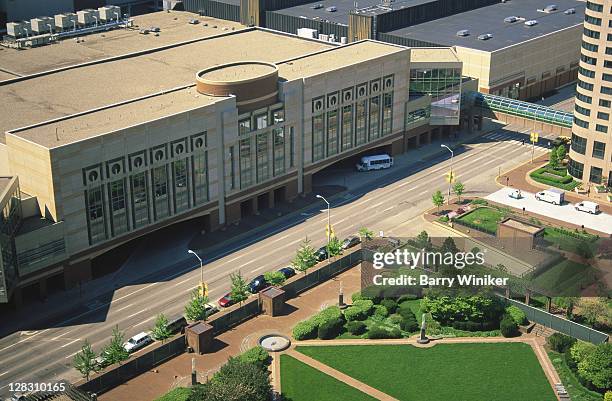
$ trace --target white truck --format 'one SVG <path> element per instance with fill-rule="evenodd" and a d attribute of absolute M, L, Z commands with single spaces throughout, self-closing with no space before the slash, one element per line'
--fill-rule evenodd
<path fill-rule="evenodd" d="M 554 188 L 550 188 L 550 189 L 539 192 L 535 194 L 535 198 L 538 200 L 550 203 L 557 205 L 561 205 L 564 200 L 564 191 L 560 189 Z"/>
<path fill-rule="evenodd" d="M 596 214 L 599 213 L 599 206 L 597 203 L 589 201 L 583 201 L 574 205 L 576 210 L 592 214 Z"/>

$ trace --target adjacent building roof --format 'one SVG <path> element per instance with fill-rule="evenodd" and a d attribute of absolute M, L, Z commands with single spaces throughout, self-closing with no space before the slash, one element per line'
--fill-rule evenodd
<path fill-rule="evenodd" d="M 438 48 L 434 47 L 432 48 L 410 48 L 410 63 L 417 63 L 421 62 L 426 63 L 461 63 L 455 52 L 450 48 L 444 48 L 442 47 Z"/>
<path fill-rule="evenodd" d="M 460 46 L 490 52 L 521 43 L 557 31 L 582 24 L 584 19 L 585 2 L 576 0 L 560 0 L 553 2 L 538 0 L 512 0 L 503 3 L 499 3 L 428 22 L 388 32 L 392 35 L 447 46 Z M 549 13 L 537 11 L 553 3 L 558 7 L 556 11 Z M 512 23 L 504 22 L 504 18 L 513 16 L 525 19 Z M 479 40 L 478 36 L 489 32 L 493 37 L 487 40 Z M 469 36 L 461 37 L 456 35 L 459 30 L 466 30 L 470 32 Z M 527 26 L 523 23 L 530 20 L 538 20 L 537 24 L 533 26 Z M 565 14 L 564 11 L 571 8 L 575 9 L 575 14 Z"/>

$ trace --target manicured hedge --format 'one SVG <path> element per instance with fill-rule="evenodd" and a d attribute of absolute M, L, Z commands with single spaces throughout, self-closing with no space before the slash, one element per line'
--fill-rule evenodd
<path fill-rule="evenodd" d="M 402 336 L 400 330 L 396 328 L 389 330 L 379 326 L 372 326 L 368 332 L 367 337 L 370 339 L 380 339 L 401 338 Z"/>
<path fill-rule="evenodd" d="M 500 324 L 497 322 L 484 322 L 462 321 L 456 321 L 452 323 L 452 327 L 458 330 L 469 331 L 475 332 L 478 331 L 489 331 L 496 330 L 500 328 Z"/>
<path fill-rule="evenodd" d="M 555 351 L 560 353 L 564 353 L 572 347 L 577 340 L 575 338 L 559 333 L 555 333 L 547 338 L 547 343 L 551 349 Z"/>
<path fill-rule="evenodd" d="M 343 320 L 329 320 L 323 322 L 318 329 L 318 337 L 323 340 L 333 339 L 337 337 L 341 333 L 343 326 Z"/>
<path fill-rule="evenodd" d="M 354 335 L 359 335 L 363 334 L 366 330 L 366 326 L 364 322 L 358 321 L 348 321 L 346 325 L 346 330 L 347 328 L 348 332 Z"/>
<path fill-rule="evenodd" d="M 374 311 L 373 315 L 378 318 L 382 319 L 386 318 L 389 314 L 389 312 L 385 306 L 381 305 L 374 305 Z"/>
<path fill-rule="evenodd" d="M 393 314 L 397 310 L 398 304 L 395 300 L 391 299 L 385 299 L 380 302 L 380 305 L 384 306 L 387 310 L 388 310 L 389 314 Z"/>
<path fill-rule="evenodd" d="M 307 320 L 297 323 L 294 327 L 292 333 L 293 336 L 297 341 L 313 339 L 317 337 L 318 332 L 318 328 L 311 320 Z"/>
<path fill-rule="evenodd" d="M 340 333 L 345 322 L 345 320 L 341 310 L 336 306 L 330 306 L 313 316 L 308 320 L 300 322 L 293 327 L 293 337 L 297 340 L 304 340 L 313 339 L 322 334 L 325 338 L 324 339 L 334 338 Z M 321 326 L 325 326 L 322 331 L 319 330 Z M 336 333 L 333 337 L 329 337 L 332 333 Z"/>
<path fill-rule="evenodd" d="M 263 368 L 269 365 L 271 361 L 269 353 L 263 347 L 259 346 L 255 346 L 241 354 L 238 358 L 243 362 L 249 363 L 253 363 Z"/>
<path fill-rule="evenodd" d="M 523 311 L 519 308 L 517 306 L 511 305 L 506 308 L 506 313 L 511 316 L 514 321 L 519 325 L 523 325 L 527 323 L 528 323 L 528 321 L 525 312 Z"/>
<path fill-rule="evenodd" d="M 501 334 L 505 337 L 515 337 L 519 335 L 518 325 L 516 323 L 509 315 L 504 315 L 504 316 L 500 323 L 500 328 Z"/>
<path fill-rule="evenodd" d="M 566 174 L 562 176 L 558 171 L 551 171 L 546 168 L 548 167 L 543 167 L 530 173 L 530 177 L 535 181 L 544 184 L 549 185 L 570 191 L 574 189 L 579 183 L 573 179 L 572 175 Z M 543 175 L 544 172 L 552 173 L 556 177 L 552 177 L 549 175 Z"/>

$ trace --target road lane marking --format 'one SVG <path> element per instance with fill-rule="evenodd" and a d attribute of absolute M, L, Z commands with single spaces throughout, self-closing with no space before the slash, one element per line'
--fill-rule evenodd
<path fill-rule="evenodd" d="M 60 348 L 64 348 L 81 340 L 79 339 L 81 338 L 78 338 L 68 343 L 61 346 L 60 347 Z"/>
<path fill-rule="evenodd" d="M 181 285 L 189 281 L 191 281 L 194 279 L 191 277 L 188 278 L 179 282 L 175 284 L 174 283 L 174 287 Z"/>
<path fill-rule="evenodd" d="M 145 309 L 143 309 L 137 312 L 126 317 L 126 319 L 128 319 L 137 315 L 143 312 L 147 311 L 146 307 Z"/>
<path fill-rule="evenodd" d="M 15 343 L 0 349 L 0 352 L 11 348 L 21 343 L 29 340 L 49 330 L 50 329 L 46 329 L 44 330 L 39 332 L 29 337 L 19 341 Z"/>
<path fill-rule="evenodd" d="M 132 306 L 134 304 L 129 304 L 121 308 L 116 310 L 116 312 L 119 312 L 128 308 Z"/>
<path fill-rule="evenodd" d="M 142 325 L 145 324 L 150 321 L 154 319 L 155 317 L 156 316 L 151 316 L 151 317 L 133 326 L 134 328 Z"/>

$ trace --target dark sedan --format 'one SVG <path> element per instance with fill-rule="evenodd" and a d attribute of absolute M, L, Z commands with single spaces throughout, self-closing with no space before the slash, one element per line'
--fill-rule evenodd
<path fill-rule="evenodd" d="M 327 247 L 325 246 L 323 246 L 316 251 L 315 254 L 316 257 L 319 262 L 327 259 L 328 257 Z"/>
<path fill-rule="evenodd" d="M 260 275 L 251 280 L 251 281 L 248 286 L 249 286 L 249 291 L 254 294 L 258 293 L 259 292 L 265 288 L 269 286 L 265 279 L 263 275 Z"/>
<path fill-rule="evenodd" d="M 293 277 L 296 273 L 294 269 L 291 267 L 285 267 L 278 270 L 280 272 L 284 275 L 286 279 Z"/>
<path fill-rule="evenodd" d="M 359 237 L 355 236 L 350 236 L 343 241 L 341 247 L 344 251 L 345 250 L 354 246 L 355 246 L 361 242 Z"/>

